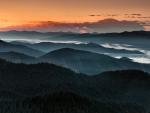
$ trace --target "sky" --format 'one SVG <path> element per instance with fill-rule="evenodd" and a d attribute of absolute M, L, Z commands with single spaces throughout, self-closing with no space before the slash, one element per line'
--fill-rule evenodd
<path fill-rule="evenodd" d="M 89 22 L 93 22 L 109 18 L 120 20 L 134 21 L 138 21 L 144 26 L 145 30 L 150 30 L 150 0 L 0 0 L 0 28 L 4 28 L 10 26 L 32 25 L 43 22 L 51 21 L 65 23 L 76 23 Z"/>

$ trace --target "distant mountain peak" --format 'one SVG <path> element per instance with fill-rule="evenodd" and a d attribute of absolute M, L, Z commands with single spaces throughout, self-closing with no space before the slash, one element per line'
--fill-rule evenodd
<path fill-rule="evenodd" d="M 78 33 L 96 33 L 94 32 L 101 33 L 107 33 L 116 32 L 131 31 L 135 31 L 144 30 L 144 26 L 139 23 L 135 21 L 119 20 L 118 20 L 111 18 L 107 18 L 109 19 L 100 20 L 95 22 L 91 22 L 75 23 L 68 23 L 48 21 L 40 22 L 36 25 L 32 26 L 24 25 L 12 27 L 10 29 L 8 28 L 6 29 L 13 30 L 13 31 L 10 32 L 16 32 L 15 30 L 19 30 L 19 31 L 23 30 L 30 31 L 49 32 L 66 32 L 71 33 L 69 32 Z"/>
<path fill-rule="evenodd" d="M 108 18 L 108 19 L 101 20 L 98 22 L 107 22 L 105 23 L 110 22 L 120 22 L 117 20 L 112 18 Z"/>

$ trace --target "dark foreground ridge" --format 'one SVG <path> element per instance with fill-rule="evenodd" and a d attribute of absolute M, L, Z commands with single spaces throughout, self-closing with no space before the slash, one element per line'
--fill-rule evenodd
<path fill-rule="evenodd" d="M 126 113 L 127 110 L 130 113 L 144 113 L 150 111 L 150 101 L 149 97 L 150 93 L 150 75 L 147 73 L 141 71 L 135 70 L 117 71 L 107 72 L 94 76 L 87 76 L 82 74 L 78 74 L 65 68 L 64 68 L 50 64 L 29 64 L 31 65 L 23 64 L 16 64 L 4 61 L 5 60 L 0 60 L 0 100 L 1 113 L 71 113 L 121 113 L 119 112 Z"/>
<path fill-rule="evenodd" d="M 26 98 L 20 101 L 7 101 L 3 103 L 0 104 L 1 109 L 0 110 L 1 113 L 13 113 L 11 112 L 20 113 L 117 113 L 121 112 L 125 113 L 125 111 L 128 111 L 130 113 L 145 113 L 145 111 L 141 106 L 137 105 L 128 104 L 123 104 L 107 103 L 91 100 L 85 97 L 82 97 L 73 93 L 67 92 L 64 93 L 62 92 L 58 93 L 54 93 L 50 95 L 43 96 L 39 96 L 28 98 Z"/>

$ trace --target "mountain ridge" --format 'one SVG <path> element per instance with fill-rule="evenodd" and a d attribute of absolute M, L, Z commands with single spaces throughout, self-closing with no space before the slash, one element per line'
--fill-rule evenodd
<path fill-rule="evenodd" d="M 81 74 L 78 74 L 74 72 L 64 68 L 50 64 L 32 64 L 28 65 L 24 64 L 16 64 L 8 62 L 5 61 L 0 59 L 0 78 L 1 76 L 0 83 L 0 92 L 4 90 L 7 91 L 14 92 L 21 96 L 21 95 L 24 97 L 19 97 L 17 98 L 32 97 L 41 96 L 54 94 L 57 92 L 71 92 L 81 96 L 90 98 L 91 99 L 95 99 L 99 102 L 105 102 L 107 106 L 108 105 L 107 103 L 116 103 L 116 105 L 119 101 L 119 105 L 125 104 L 127 103 L 135 105 L 139 105 L 146 109 L 148 112 L 150 104 L 149 103 L 150 99 L 148 98 L 150 93 L 150 82 L 150 78 L 149 74 L 142 71 L 135 70 L 113 71 L 102 73 L 98 75 L 94 76 L 89 76 Z M 5 96 L 6 100 L 7 99 L 15 98 L 13 96 L 7 97 Z M 3 100 L 0 103 L 5 100 L 3 96 Z M 43 97 L 39 97 L 39 99 L 41 98 L 45 98 Z M 118 106 L 117 104 L 116 107 Z M 115 104 L 114 105 L 115 108 Z"/>
<path fill-rule="evenodd" d="M 43 52 L 39 51 L 40 50 L 33 49 L 23 45 L 13 44 L 6 42 L 1 40 L 0 43 L 0 52 L 8 52 L 12 51 L 25 54 L 29 56 L 38 56 L 43 55 Z"/>
<path fill-rule="evenodd" d="M 80 73 L 83 73 L 91 75 L 93 74 L 97 74 L 101 72 L 114 70 L 133 69 L 141 69 L 148 72 L 149 68 L 150 65 L 146 64 L 141 64 L 130 61 L 132 60 L 126 59 L 117 59 L 103 54 L 99 54 L 86 51 L 70 49 L 71 48 L 65 48 L 57 50 L 48 53 L 40 57 L 41 61 L 43 62 L 47 62 L 58 65 L 68 68 Z"/>

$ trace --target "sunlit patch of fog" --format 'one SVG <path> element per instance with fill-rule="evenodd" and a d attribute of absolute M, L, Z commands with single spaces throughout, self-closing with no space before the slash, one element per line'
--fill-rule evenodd
<path fill-rule="evenodd" d="M 112 48 L 120 50 L 124 50 L 122 49 L 126 50 L 133 51 L 139 51 L 143 53 L 144 53 L 144 55 L 134 56 L 136 55 L 123 56 L 119 55 L 121 56 L 111 56 L 118 59 L 119 59 L 123 57 L 126 57 L 130 59 L 134 62 L 142 63 L 146 64 L 150 64 L 150 51 L 144 50 L 139 48 L 135 48 L 131 46 L 133 45 L 121 44 L 114 44 L 104 43 L 106 44 L 102 44 L 100 45 L 106 48 Z"/>
<path fill-rule="evenodd" d="M 37 40 L 36 38 L 36 40 L 30 39 L 0 39 L 7 42 L 11 42 L 16 41 L 14 42 L 19 42 L 32 43 L 37 43 L 41 42 L 41 40 Z"/>
<path fill-rule="evenodd" d="M 60 43 L 71 44 L 86 44 L 88 43 L 84 43 L 79 41 L 51 41 L 49 40 L 48 42 L 56 43 Z"/>
<path fill-rule="evenodd" d="M 135 51 L 140 51 L 140 49 L 138 48 L 133 48 L 132 45 L 122 44 L 113 44 L 105 43 L 100 45 L 106 48 L 112 48 L 120 50 L 124 50 L 123 49 L 125 50 L 133 51 L 137 50 Z"/>
<path fill-rule="evenodd" d="M 129 56 L 131 57 L 126 57 L 132 60 L 134 62 L 145 64 L 150 64 L 150 57 L 148 57 L 142 56 L 144 57 L 141 56 L 137 57 L 139 56 L 135 57 Z M 112 56 L 115 58 L 119 59 L 123 58 L 123 56 Z"/>
<path fill-rule="evenodd" d="M 100 45 L 106 48 L 112 48 L 120 50 L 125 50 L 134 51 L 138 51 L 143 53 L 148 56 L 150 56 L 150 51 L 141 49 L 139 48 L 135 48 L 131 46 L 133 45 L 121 44 L 114 44 L 104 43 L 106 44 L 102 44 Z"/>
<path fill-rule="evenodd" d="M 130 59 L 131 59 L 135 62 L 147 64 L 150 64 L 150 58 L 142 57 L 130 57 Z"/>
<path fill-rule="evenodd" d="M 65 41 L 57 40 L 59 41 L 47 40 L 42 40 L 38 39 L 40 40 L 36 39 L 37 40 L 29 39 L 1 39 L 7 42 L 18 41 L 16 42 L 21 42 L 34 43 L 46 42 L 57 43 L 71 44 L 86 44 L 88 43 L 84 43 L 79 41 Z"/>

